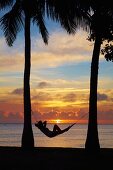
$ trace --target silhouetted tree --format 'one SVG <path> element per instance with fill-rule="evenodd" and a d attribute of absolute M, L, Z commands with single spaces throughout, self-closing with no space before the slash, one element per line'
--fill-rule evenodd
<path fill-rule="evenodd" d="M 24 27 L 25 43 L 25 60 L 24 79 L 24 125 L 22 137 L 22 147 L 25 148 L 33 148 L 34 146 L 34 140 L 32 128 L 31 119 L 31 109 L 30 90 L 30 77 L 31 57 L 31 49 L 30 30 L 30 23 L 32 22 L 36 24 L 39 28 L 39 32 L 41 33 L 44 43 L 47 44 L 48 42 L 48 32 L 45 26 L 44 20 L 45 2 L 44 0 L 16 0 L 11 10 L 2 17 L 0 22 L 3 30 L 6 41 L 9 46 L 12 46 L 16 38 L 18 32 Z"/>
<path fill-rule="evenodd" d="M 44 18 L 43 20 L 45 9 L 45 0 L 33 0 L 32 2 L 29 0 L 16 0 L 10 11 L 4 15 L 0 21 L 2 28 L 3 29 L 7 44 L 12 47 L 14 41 L 15 41 L 17 34 L 21 29 L 23 26 L 25 30 L 25 60 L 24 81 L 24 125 L 22 137 L 22 147 L 32 148 L 34 145 L 34 140 L 31 123 L 31 109 L 30 90 L 30 83 L 29 85 L 30 79 L 30 73 L 31 55 L 31 51 L 30 30 L 30 22 L 32 21 L 38 25 L 39 27 L 40 32 L 45 43 L 46 45 L 48 41 L 48 32 L 44 24 Z M 47 12 L 48 16 L 52 16 L 56 21 L 60 21 L 61 25 L 65 28 L 66 27 L 68 33 L 75 33 L 78 25 L 80 26 L 81 23 L 79 19 L 76 20 L 77 24 L 76 26 L 75 21 L 73 21 L 74 14 L 70 11 L 69 10 L 69 15 L 67 10 L 66 12 L 67 7 L 67 3 L 65 6 L 65 11 L 62 5 L 62 8 L 61 6 L 62 11 L 64 10 L 66 15 L 62 19 L 62 15 L 59 15 L 60 13 L 53 10 L 53 14 L 51 15 L 51 2 L 48 0 L 46 2 L 47 8 Z M 77 16 L 80 13 L 78 9 L 77 10 Z M 6 3 L 3 0 L 4 4 Z M 86 24 L 83 25 L 86 27 Z M 8 1 L 9 3 L 12 1 Z M 55 5 L 57 4 L 52 4 Z M 49 8 L 49 13 L 48 11 Z"/>
<path fill-rule="evenodd" d="M 62 26 L 62 20 L 65 24 L 65 26 L 64 28 L 69 32 L 67 25 L 67 17 L 69 22 L 70 20 L 70 23 L 72 19 L 72 29 L 74 24 L 74 29 L 79 27 L 77 26 L 79 26 L 83 28 L 89 33 L 91 32 L 91 34 L 90 38 L 91 38 L 93 34 L 92 31 L 96 32 L 93 24 L 94 24 L 98 26 L 97 22 L 94 19 L 95 12 L 92 10 L 94 10 L 95 4 L 92 4 L 91 1 L 85 4 L 80 0 L 79 2 L 75 0 L 67 1 L 64 4 L 63 1 L 57 0 L 56 2 L 55 0 L 51 2 L 53 3 L 53 2 L 55 3 L 54 8 L 55 13 L 57 14 L 57 17 L 60 21 Z M 101 43 L 101 40 L 96 40 L 93 54 L 91 70 L 90 89 L 89 109 L 89 117 L 88 132 L 87 136 L 86 145 L 85 146 L 87 150 L 93 149 L 94 150 L 98 148 L 100 148 L 99 143 L 97 125 L 97 96 L 96 98 L 97 92 L 97 78 L 98 72 L 97 74 L 98 68 L 98 61 L 95 61 L 97 58 L 100 52 L 100 46 L 99 47 L 98 44 L 100 45 Z M 50 16 L 53 16 L 54 13 L 52 8 L 52 6 L 50 10 L 47 10 L 50 12 L 51 10 Z M 96 23 L 96 24 L 94 23 L 95 21 Z M 92 14 L 93 11 L 93 15 Z"/>
<path fill-rule="evenodd" d="M 60 22 L 62 27 L 66 29 L 68 33 L 76 33 L 76 30 L 81 27 L 82 28 L 90 33 L 89 40 L 94 40 L 94 46 L 91 67 L 90 87 L 89 110 L 89 117 L 87 137 L 85 145 L 86 150 L 91 151 L 96 151 L 100 148 L 98 136 L 97 121 L 97 91 L 98 75 L 99 57 L 101 45 L 104 40 L 110 40 L 112 36 L 112 32 L 113 28 L 112 23 L 112 10 L 111 8 L 112 4 L 104 2 L 88 0 L 85 2 L 82 0 L 69 0 L 71 1 L 65 0 L 65 4 L 63 0 L 46 0 L 47 16 L 51 18 L 56 21 Z M 23 24 L 24 19 L 23 18 L 23 13 L 25 17 L 25 44 L 29 46 L 25 51 L 25 66 L 24 85 L 24 89 L 26 89 L 29 91 L 24 92 L 24 115 L 25 113 L 24 120 L 24 128 L 22 141 L 24 141 L 22 146 L 27 143 L 29 139 L 33 137 L 24 137 L 28 135 L 33 133 L 29 133 L 31 128 L 28 128 L 28 123 L 30 126 L 31 122 L 31 115 L 30 92 L 29 82 L 30 68 L 30 20 L 36 21 L 39 26 L 40 16 L 43 22 L 44 8 L 45 10 L 44 0 L 32 1 L 33 2 L 23 0 L 19 1 L 20 0 L 16 1 L 18 7 L 15 11 L 18 11 L 19 14 L 17 18 L 15 23 L 16 31 L 12 33 L 13 28 L 12 27 L 13 24 L 8 24 L 12 22 L 12 21 L 8 15 L 11 14 L 12 17 L 15 12 L 9 13 L 4 16 L 1 21 L 4 31 L 7 43 L 11 46 L 16 37 L 16 35 L 20 28 Z M 47 30 L 43 26 L 45 32 L 47 36 Z M 14 5 L 12 11 L 14 11 L 16 5 Z M 28 144 L 25 146 L 32 146 L 32 144 Z M 33 5 L 37 2 L 39 5 Z M 8 22 L 6 21 L 8 17 Z M 44 26 L 44 22 L 42 25 Z M 26 102 L 29 101 L 29 103 Z M 38 6 L 38 10 L 37 9 Z"/>
<path fill-rule="evenodd" d="M 98 135 L 97 120 L 97 96 L 98 78 L 99 59 L 99 57 L 101 48 L 101 44 L 106 40 L 110 41 L 109 40 L 113 39 L 113 12 L 109 5 L 103 2 L 97 2 L 92 5 L 93 10 L 93 14 L 91 17 L 91 25 L 90 30 L 91 28 L 91 33 L 89 37 L 89 40 L 94 41 L 94 46 L 92 58 L 91 67 L 90 87 L 89 109 L 89 117 L 88 128 L 87 137 L 85 145 L 86 150 L 91 151 L 98 151 L 100 147 Z"/>
<path fill-rule="evenodd" d="M 64 1 L 66 2 L 59 0 L 49 0 L 51 3 L 51 7 L 48 11 L 48 12 L 51 18 L 59 20 L 62 27 L 62 23 L 64 23 L 63 27 L 70 33 L 70 31 L 68 28 L 67 23 L 70 22 L 74 33 L 74 29 L 81 27 L 89 33 L 90 31 L 90 34 L 88 38 L 90 41 L 94 41 L 94 46 L 91 65 L 90 87 L 89 106 L 89 115 L 88 128 L 87 137 L 85 145 L 86 150 L 91 151 L 96 151 L 100 149 L 99 138 L 98 138 L 97 117 L 97 94 L 98 76 L 99 58 L 101 46 L 104 40 L 110 40 L 113 36 L 113 17 L 112 19 L 113 15 L 112 5 L 110 1 L 105 2 L 94 0 L 96 1 L 89 0 L 85 1 L 83 0 L 75 1 L 77 0 Z M 54 16 L 54 13 L 56 13 L 56 16 Z"/>

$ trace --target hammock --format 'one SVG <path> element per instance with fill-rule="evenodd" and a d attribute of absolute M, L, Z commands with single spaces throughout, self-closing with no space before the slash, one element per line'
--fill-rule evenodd
<path fill-rule="evenodd" d="M 36 127 L 40 129 L 40 131 L 46 135 L 46 136 L 51 138 L 59 135 L 65 133 L 63 132 L 67 132 L 70 128 L 76 124 L 77 124 L 78 121 L 87 115 L 87 113 L 83 115 L 80 117 L 80 119 L 79 119 L 74 123 L 66 128 L 62 130 L 57 126 L 59 125 L 54 125 L 53 131 L 50 130 L 46 127 L 47 121 L 41 122 L 43 121 L 40 121 L 36 123 L 35 124 Z M 33 114 L 33 111 L 32 112 Z"/>
<path fill-rule="evenodd" d="M 57 126 L 59 125 L 54 125 L 53 131 L 49 130 L 46 126 L 45 124 L 44 126 L 44 122 L 40 121 L 37 123 L 35 123 L 35 126 L 39 128 L 41 132 L 45 134 L 47 137 L 51 138 L 59 135 L 65 133 L 63 132 L 67 132 L 72 126 L 76 124 L 76 123 L 73 124 L 62 130 Z"/>

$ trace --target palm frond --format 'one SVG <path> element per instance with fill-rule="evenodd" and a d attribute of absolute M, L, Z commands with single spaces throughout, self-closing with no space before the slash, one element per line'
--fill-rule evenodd
<path fill-rule="evenodd" d="M 37 0 L 37 8 L 38 6 L 37 10 L 39 7 L 42 15 L 43 16 L 45 16 L 45 12 L 46 0 Z"/>
<path fill-rule="evenodd" d="M 13 4 L 14 0 L 0 0 L 0 9 L 3 9 L 7 7 L 8 6 L 14 5 Z"/>
<path fill-rule="evenodd" d="M 67 16 L 64 17 L 66 18 L 60 17 L 60 22 L 62 27 L 66 30 L 68 34 L 75 34 L 77 29 L 77 26 L 75 22 L 71 17 Z"/>
<path fill-rule="evenodd" d="M 74 16 L 71 11 L 72 11 L 70 7 L 69 9 L 69 6 L 70 4 L 68 0 L 65 1 L 65 2 L 62 0 L 46 0 L 46 9 L 47 17 L 52 19 L 53 21 L 58 22 L 59 22 L 64 29 L 70 34 L 70 33 L 74 34 L 76 31 L 76 25 L 74 21 Z"/>
<path fill-rule="evenodd" d="M 45 25 L 44 19 L 41 13 L 39 11 L 33 18 L 33 22 L 36 23 L 36 24 L 39 28 L 40 34 L 41 32 L 41 35 L 45 44 L 48 44 L 49 34 L 47 29 Z"/>
<path fill-rule="evenodd" d="M 11 11 L 7 13 L 1 18 L 0 23 L 1 26 L 3 30 L 6 41 L 9 46 L 12 46 L 14 41 L 15 41 L 18 31 L 19 32 L 23 25 L 23 16 L 21 6 L 19 2 L 16 2 L 13 7 Z"/>
<path fill-rule="evenodd" d="M 85 4 L 83 0 L 65 0 L 65 2 L 62 0 L 46 0 L 46 9 L 47 17 L 50 18 L 55 21 L 60 22 L 61 26 L 70 34 L 72 34 L 76 33 L 77 28 L 80 27 L 84 29 L 84 30 L 88 30 L 89 28 L 90 18 L 89 16 L 90 6 L 86 4 L 88 3 Z"/>

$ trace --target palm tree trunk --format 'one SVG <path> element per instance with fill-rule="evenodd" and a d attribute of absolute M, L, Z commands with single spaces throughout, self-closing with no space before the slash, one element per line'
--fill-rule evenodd
<path fill-rule="evenodd" d="M 30 19 L 29 15 L 26 14 L 25 17 L 25 61 L 24 78 L 24 125 L 22 137 L 22 147 L 25 148 L 33 148 L 34 146 L 34 140 L 32 128 L 31 119 L 31 108 L 30 91 L 30 72 L 31 62 L 30 64 L 31 60 L 31 48 L 30 31 Z"/>
<path fill-rule="evenodd" d="M 99 151 L 100 148 L 98 135 L 97 120 L 97 95 L 98 73 L 99 61 L 99 57 L 101 45 L 101 39 L 99 35 L 96 38 L 94 47 L 92 61 L 91 65 L 91 69 L 90 86 L 90 90 L 89 107 L 89 117 L 88 128 L 86 141 L 85 145 L 85 149 L 90 152 L 95 152 Z"/>

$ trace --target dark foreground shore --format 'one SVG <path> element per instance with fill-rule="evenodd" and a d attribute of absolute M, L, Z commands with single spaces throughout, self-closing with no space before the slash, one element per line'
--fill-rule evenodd
<path fill-rule="evenodd" d="M 98 169 L 102 170 L 104 169 L 109 170 L 113 170 L 113 149 L 101 149 L 99 154 L 89 154 L 85 152 L 85 149 L 75 148 L 41 148 L 35 147 L 33 151 L 27 150 L 23 150 L 19 147 L 0 147 L 0 170 L 32 170 L 36 169 L 37 170 L 82 170 L 80 169 L 87 170 L 98 170 Z"/>

